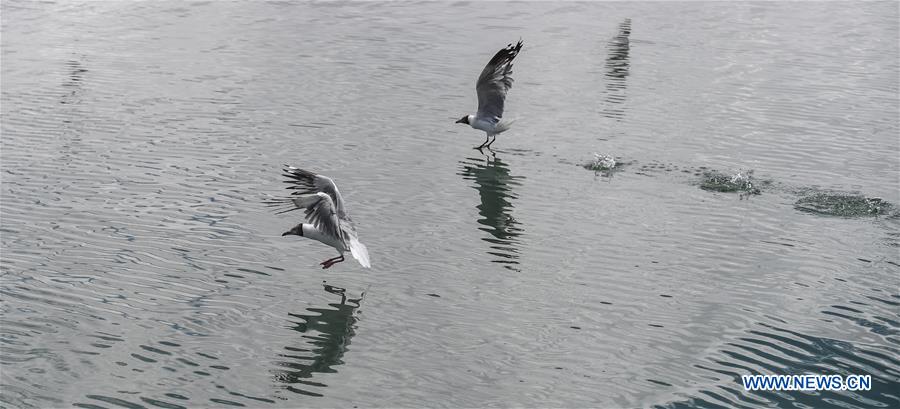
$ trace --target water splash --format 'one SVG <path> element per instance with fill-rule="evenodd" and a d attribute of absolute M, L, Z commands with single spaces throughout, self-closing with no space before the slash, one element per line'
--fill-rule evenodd
<path fill-rule="evenodd" d="M 614 169 L 618 166 L 621 166 L 622 164 L 616 161 L 616 158 L 610 155 L 594 153 L 594 159 L 582 166 L 586 169 L 595 171 L 599 172 L 602 171 L 610 171 Z"/>
<path fill-rule="evenodd" d="M 795 209 L 805 212 L 826 215 L 844 217 L 858 217 L 884 215 L 890 212 L 894 206 L 890 203 L 878 197 L 874 197 L 870 198 L 860 194 L 850 193 L 813 192 L 797 200 L 794 205 Z"/>
<path fill-rule="evenodd" d="M 760 194 L 759 186 L 753 178 L 753 170 L 749 170 L 745 172 L 741 172 L 731 175 L 726 174 L 713 170 L 703 172 L 700 188 L 708 191 L 725 192 L 739 192 L 743 195 L 751 195 Z"/>

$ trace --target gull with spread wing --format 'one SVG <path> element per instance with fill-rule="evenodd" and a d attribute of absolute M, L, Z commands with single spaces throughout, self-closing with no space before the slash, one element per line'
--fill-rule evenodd
<path fill-rule="evenodd" d="M 333 181 L 328 177 L 291 166 L 285 165 L 284 171 L 287 178 L 286 183 L 293 184 L 287 188 L 295 190 L 290 198 L 269 200 L 266 204 L 275 207 L 279 206 L 283 207 L 278 214 L 300 209 L 304 209 L 307 223 L 299 223 L 281 236 L 296 235 L 313 239 L 335 248 L 339 252 L 339 256 L 326 260 L 320 264 L 326 269 L 337 263 L 344 261 L 344 252 L 348 251 L 364 268 L 370 268 L 370 262 L 367 248 L 359 241 L 355 225 L 345 209 L 342 197 Z"/>
<path fill-rule="evenodd" d="M 478 98 L 478 109 L 476 113 L 464 116 L 455 123 L 469 124 L 472 128 L 481 130 L 486 132 L 486 141 L 476 148 L 480 150 L 486 146 L 490 151 L 490 146 L 495 140 L 497 135 L 509 129 L 513 121 L 502 119 L 506 94 L 512 85 L 512 62 L 524 44 L 520 39 L 515 46 L 511 44 L 496 53 L 481 73 L 476 83 L 476 90 Z"/>

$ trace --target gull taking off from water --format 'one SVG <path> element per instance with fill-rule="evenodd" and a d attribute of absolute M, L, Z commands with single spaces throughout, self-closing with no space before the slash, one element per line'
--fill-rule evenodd
<path fill-rule="evenodd" d="M 364 268 L 370 268 L 370 262 L 367 248 L 359 241 L 356 229 L 352 220 L 345 210 L 343 200 L 335 184 L 330 178 L 291 166 L 285 164 L 284 175 L 289 179 L 284 182 L 294 185 L 287 188 L 296 190 L 291 198 L 277 199 L 266 202 L 269 206 L 288 206 L 277 213 L 279 214 L 304 208 L 307 223 L 299 223 L 281 236 L 296 235 L 313 239 L 335 248 L 340 255 L 320 263 L 325 270 L 338 262 L 344 261 L 344 252 L 348 251 Z"/>
<path fill-rule="evenodd" d="M 475 114 L 464 116 L 455 122 L 469 125 L 473 128 L 486 131 L 486 141 L 476 148 L 480 150 L 486 146 L 490 150 L 490 145 L 495 141 L 496 135 L 508 129 L 513 121 L 502 119 L 503 110 L 507 91 L 511 88 L 513 81 L 511 77 L 512 71 L 512 62 L 522 47 L 524 43 L 520 40 L 515 46 L 511 44 L 496 53 L 481 73 L 476 83 L 476 90 L 478 98 L 478 109 Z"/>

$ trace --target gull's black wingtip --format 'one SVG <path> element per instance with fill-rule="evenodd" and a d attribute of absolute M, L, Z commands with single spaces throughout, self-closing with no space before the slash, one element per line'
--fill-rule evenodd
<path fill-rule="evenodd" d="M 514 47 L 510 42 L 505 50 L 508 54 L 509 55 L 509 59 L 511 60 L 516 57 L 519 52 L 522 48 L 524 43 L 522 39 L 520 38 Z"/>
<path fill-rule="evenodd" d="M 521 48 L 523 44 L 523 40 L 520 38 L 516 43 L 514 47 L 513 43 L 508 43 L 506 47 L 506 48 L 511 49 L 517 49 Z"/>
<path fill-rule="evenodd" d="M 512 43 L 509 43 L 505 48 L 501 49 L 493 56 L 488 65 L 497 67 L 503 65 L 510 64 L 517 55 L 523 45 L 523 41 L 520 39 L 514 47 Z"/>

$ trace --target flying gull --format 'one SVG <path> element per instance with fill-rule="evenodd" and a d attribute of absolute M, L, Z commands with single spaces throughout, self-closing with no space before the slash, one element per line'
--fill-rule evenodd
<path fill-rule="evenodd" d="M 496 135 L 509 129 L 513 121 L 502 119 L 505 99 L 507 92 L 512 86 L 512 62 L 524 44 L 520 39 L 515 46 L 511 44 L 496 53 L 481 73 L 476 83 L 476 90 L 478 98 L 478 109 L 476 114 L 464 116 L 455 122 L 469 125 L 472 127 L 486 132 L 486 141 L 476 148 L 480 150 L 485 147 L 489 148 L 496 138 Z"/>
<path fill-rule="evenodd" d="M 352 220 L 345 210 L 342 197 L 333 181 L 328 177 L 291 166 L 285 165 L 284 171 L 287 178 L 286 183 L 293 184 L 287 188 L 295 190 L 290 198 L 276 199 L 266 202 L 270 207 L 283 206 L 279 214 L 304 208 L 307 223 L 299 223 L 281 236 L 296 235 L 313 239 L 335 248 L 340 255 L 319 263 L 326 269 L 337 263 L 344 261 L 344 252 L 348 251 L 364 268 L 370 268 L 370 262 L 367 248 L 359 241 L 356 229 Z"/>

